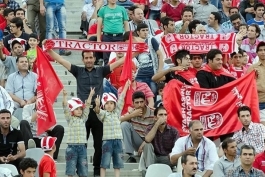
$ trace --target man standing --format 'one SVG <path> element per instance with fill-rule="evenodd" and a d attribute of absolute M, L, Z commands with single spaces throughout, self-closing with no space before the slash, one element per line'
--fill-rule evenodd
<path fill-rule="evenodd" d="M 255 157 L 255 149 L 253 146 L 249 145 L 243 145 L 240 150 L 240 157 L 241 165 L 237 167 L 236 168 L 231 170 L 227 173 L 226 177 L 238 177 L 243 176 L 260 177 L 264 177 L 265 175 L 263 172 L 257 169 L 253 168 L 253 165 L 252 167 Z M 219 177 L 219 173 L 218 176 Z"/>
<path fill-rule="evenodd" d="M 166 16 L 171 18 L 176 22 L 180 20 L 181 20 L 181 13 L 185 7 L 186 6 L 183 2 L 182 4 L 179 0 L 172 0 L 167 2 L 162 6 L 162 7 L 160 11 L 161 13 L 161 18 Z"/>
<path fill-rule="evenodd" d="M 103 92 L 103 78 L 110 74 L 113 70 L 119 66 L 124 63 L 124 58 L 117 61 L 109 65 L 102 67 L 94 67 L 95 57 L 93 51 L 82 51 L 82 61 L 85 65 L 84 67 L 80 67 L 72 64 L 68 61 L 64 59 L 59 55 L 52 50 L 47 50 L 50 56 L 56 61 L 62 65 L 69 71 L 73 74 L 77 81 L 77 97 L 81 99 L 84 103 L 87 98 L 91 87 L 95 87 L 96 92 L 92 100 L 90 112 L 88 119 L 86 123 L 87 134 L 87 138 L 89 138 L 90 130 L 91 130 L 93 136 L 95 153 L 94 154 L 93 162 L 94 170 L 94 176 L 100 176 L 100 166 L 102 150 L 101 149 L 102 145 L 103 127 L 102 123 L 99 120 L 96 114 L 93 109 L 95 105 L 94 101 L 97 95 L 102 96 Z M 43 44 L 44 45 L 46 41 L 44 41 Z"/>
<path fill-rule="evenodd" d="M 209 0 L 200 0 L 199 2 L 193 5 L 193 9 L 195 12 L 194 19 L 200 20 L 202 23 L 207 24 L 207 21 L 211 12 L 218 12 L 218 10 L 215 6 L 210 3 L 209 4 Z"/>

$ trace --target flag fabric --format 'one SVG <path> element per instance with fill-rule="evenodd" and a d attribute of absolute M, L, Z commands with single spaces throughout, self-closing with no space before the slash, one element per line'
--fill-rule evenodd
<path fill-rule="evenodd" d="M 120 81 L 123 86 L 123 89 L 127 81 L 128 80 L 132 81 L 132 69 L 133 65 L 132 60 L 132 33 L 131 31 L 129 36 L 128 53 L 127 51 L 126 55 L 120 79 Z M 122 113 L 124 113 L 124 110 L 127 110 L 128 107 L 132 105 L 132 93 L 133 95 L 132 84 L 127 91 L 125 98 L 125 101 Z"/>
<path fill-rule="evenodd" d="M 43 133 L 48 130 L 57 123 L 56 122 L 56 121 L 53 108 L 53 104 L 60 91 L 64 88 L 61 82 L 50 63 L 43 51 L 38 47 L 37 50 L 37 64 L 36 62 L 38 78 L 37 85 L 37 133 L 38 135 Z"/>
<path fill-rule="evenodd" d="M 255 79 L 255 71 L 254 71 L 240 78 L 221 87 L 213 89 L 205 89 L 183 84 L 177 80 L 171 80 L 164 89 L 163 103 L 168 113 L 168 123 L 178 129 L 182 137 L 189 134 L 188 125 L 191 120 L 200 120 L 204 126 L 204 135 L 208 137 L 218 136 L 234 132 L 239 130 L 242 128 L 242 124 L 238 119 L 237 110 L 240 106 L 245 105 L 251 107 L 252 119 L 253 122 L 260 122 L 259 115 L 259 108 L 257 91 Z"/>

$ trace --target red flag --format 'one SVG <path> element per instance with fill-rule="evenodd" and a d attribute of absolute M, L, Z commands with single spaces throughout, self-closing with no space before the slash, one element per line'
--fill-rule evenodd
<path fill-rule="evenodd" d="M 42 133 L 43 133 L 56 124 L 56 122 L 53 108 L 53 104 L 60 91 L 63 89 L 63 86 L 43 51 L 38 47 L 37 50 L 37 72 L 38 76 L 37 95 L 37 133 L 38 135 Z"/>
<path fill-rule="evenodd" d="M 130 32 L 128 48 L 128 53 L 127 51 L 126 55 L 122 71 L 120 79 L 120 83 L 121 82 L 123 86 L 123 89 L 127 81 L 128 80 L 132 81 L 132 66 L 133 68 L 132 59 L 132 32 Z M 132 95 L 133 91 L 131 87 L 132 87 L 131 85 L 127 92 L 125 98 L 125 102 L 122 113 L 124 113 L 124 110 L 127 110 L 128 107 L 132 105 Z"/>
<path fill-rule="evenodd" d="M 256 84 L 255 79 L 255 71 L 223 86 L 215 89 L 205 89 L 186 85 L 176 80 L 171 80 L 164 89 L 163 103 L 168 113 L 168 123 L 178 129 L 182 137 L 189 133 L 188 129 L 188 125 L 191 120 L 200 120 L 204 126 L 204 135 L 210 137 L 231 133 L 241 129 L 242 125 L 238 119 L 237 112 L 238 107 L 245 105 L 249 106 L 252 110 L 252 122 L 260 122 L 259 115 L 259 108 Z"/>

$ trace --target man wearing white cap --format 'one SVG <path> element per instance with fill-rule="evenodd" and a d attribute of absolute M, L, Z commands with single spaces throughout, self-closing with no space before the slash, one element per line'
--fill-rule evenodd
<path fill-rule="evenodd" d="M 39 164 L 39 177 L 45 177 L 47 176 L 52 177 L 56 177 L 56 165 L 54 160 L 53 159 L 53 155 L 56 150 L 56 146 L 55 143 L 57 139 L 57 138 L 49 136 L 48 136 L 41 139 L 41 147 L 44 151 L 45 153 L 41 160 Z"/>

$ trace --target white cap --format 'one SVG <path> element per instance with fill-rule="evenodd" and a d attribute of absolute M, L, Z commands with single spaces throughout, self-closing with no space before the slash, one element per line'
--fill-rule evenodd
<path fill-rule="evenodd" d="M 68 106 L 70 111 L 74 111 L 75 109 L 79 107 L 83 107 L 84 109 L 85 106 L 83 102 L 78 98 L 74 98 L 74 97 L 70 100 L 68 100 Z"/>
<path fill-rule="evenodd" d="M 101 99 L 103 108 L 108 101 L 112 101 L 116 103 L 117 101 L 117 100 L 116 96 L 112 93 L 103 93 L 102 100 Z"/>

